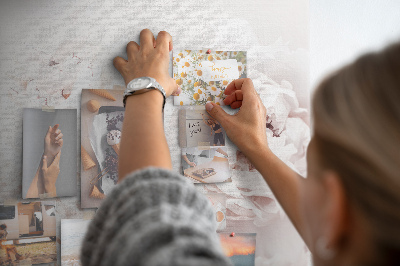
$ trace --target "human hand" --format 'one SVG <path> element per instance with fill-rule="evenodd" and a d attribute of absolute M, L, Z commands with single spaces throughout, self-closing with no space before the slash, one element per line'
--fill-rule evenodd
<path fill-rule="evenodd" d="M 48 168 L 47 164 L 48 164 L 47 160 L 47 156 L 44 155 L 42 161 L 42 174 L 45 193 L 52 197 L 54 197 L 57 195 L 56 191 L 56 187 L 55 185 L 60 171 L 59 162 L 60 162 L 61 150 L 55 157 L 53 161 Z"/>
<path fill-rule="evenodd" d="M 196 167 L 196 163 L 192 162 L 187 163 L 192 167 Z"/>
<path fill-rule="evenodd" d="M 152 32 L 148 29 L 143 29 L 140 34 L 140 46 L 134 41 L 129 42 L 126 49 L 128 58 L 128 61 L 121 57 L 115 57 L 113 63 L 115 67 L 120 73 L 124 79 L 126 85 L 133 79 L 146 76 L 154 78 L 164 88 L 167 97 L 173 94 L 179 94 L 178 87 L 174 79 L 168 74 L 169 58 L 169 53 L 172 49 L 172 38 L 170 34 L 164 31 L 160 31 L 158 34 L 157 39 L 155 39 Z"/>
<path fill-rule="evenodd" d="M 266 109 L 258 95 L 250 78 L 246 78 L 244 79 L 237 79 L 230 83 L 225 90 L 225 94 L 228 95 L 224 101 L 224 105 L 230 105 L 231 108 L 235 109 L 240 107 L 239 112 L 234 115 L 227 114 L 219 105 L 210 102 L 206 104 L 206 109 L 209 114 L 218 121 L 225 130 L 227 135 L 237 146 L 244 154 L 249 154 L 264 148 L 268 150 L 268 146 L 266 132 Z"/>
<path fill-rule="evenodd" d="M 53 127 L 49 126 L 49 127 L 44 140 L 44 155 L 48 157 L 48 161 L 46 161 L 50 164 L 56 155 L 60 152 L 63 145 L 63 138 L 62 140 L 63 135 L 60 129 L 59 128 L 59 124 L 57 124 Z"/>

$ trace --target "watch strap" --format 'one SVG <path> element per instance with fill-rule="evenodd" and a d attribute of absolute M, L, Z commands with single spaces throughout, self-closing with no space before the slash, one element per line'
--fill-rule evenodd
<path fill-rule="evenodd" d="M 143 90 L 158 90 L 163 96 L 163 105 L 162 110 L 164 110 L 164 108 L 166 100 L 166 93 L 162 86 L 153 78 L 149 77 L 149 78 L 151 81 L 151 85 L 148 87 L 138 90 L 133 90 L 135 91 L 129 90 L 131 86 L 130 86 L 136 79 L 133 80 L 128 83 L 127 88 L 124 93 L 123 102 L 125 108 L 126 105 L 126 101 L 127 97 L 135 94 L 135 92 Z"/>

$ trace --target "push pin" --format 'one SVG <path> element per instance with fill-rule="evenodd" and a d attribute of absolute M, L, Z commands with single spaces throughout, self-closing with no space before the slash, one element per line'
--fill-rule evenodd
<path fill-rule="evenodd" d="M 206 54 L 210 54 L 211 53 L 211 49 L 208 49 L 206 52 Z"/>
<path fill-rule="evenodd" d="M 230 235 L 230 237 L 234 237 L 235 235 L 235 233 L 233 231 Z"/>

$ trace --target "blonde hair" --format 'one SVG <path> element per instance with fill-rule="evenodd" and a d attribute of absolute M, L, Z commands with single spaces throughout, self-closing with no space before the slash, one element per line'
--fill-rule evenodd
<path fill-rule="evenodd" d="M 367 54 L 341 69 L 324 80 L 317 89 L 313 101 L 314 129 L 314 140 L 316 144 L 318 156 L 323 167 L 336 171 L 340 177 L 350 202 L 364 214 L 365 219 L 370 225 L 373 243 L 378 255 L 377 259 L 380 263 L 393 264 L 400 264 L 400 128 L 400 42 L 378 53 Z"/>

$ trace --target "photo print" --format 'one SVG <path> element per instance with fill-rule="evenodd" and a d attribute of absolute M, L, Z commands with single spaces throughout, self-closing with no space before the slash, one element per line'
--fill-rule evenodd
<path fill-rule="evenodd" d="M 222 193 L 210 193 L 206 194 L 207 197 L 210 201 L 215 211 L 215 215 L 217 224 L 217 232 L 221 231 L 226 229 L 226 195 Z"/>
<path fill-rule="evenodd" d="M 84 238 L 91 220 L 77 219 L 62 219 L 61 222 L 61 264 L 67 266 L 77 266 L 81 265 L 80 257 L 80 253 L 82 242 Z"/>
<path fill-rule="evenodd" d="M 6 264 L 15 265 L 32 265 L 50 263 L 57 263 L 56 232 L 56 214 L 54 202 L 21 202 L 16 205 L 10 206 L 2 206 L 6 208 L 0 208 L 0 217 L 5 218 L 0 221 L 0 245 L 3 251 L 0 255 L 0 265 Z M 13 210 L 14 214 L 12 215 Z"/>
<path fill-rule="evenodd" d="M 225 146 L 226 139 L 225 132 L 220 123 L 213 118 L 202 108 L 201 110 L 199 109 L 191 110 L 185 109 L 179 110 L 179 141 L 181 147 L 214 146 Z"/>
<path fill-rule="evenodd" d="M 223 51 L 201 50 L 178 50 L 173 53 L 173 74 L 177 84 L 181 86 L 182 92 L 178 96 L 174 96 L 174 105 L 205 105 L 207 101 L 212 101 L 223 106 L 223 99 L 225 98 L 224 91 L 227 86 L 232 80 L 247 77 L 246 72 L 247 59 L 245 51 Z"/>
<path fill-rule="evenodd" d="M 223 250 L 225 255 L 230 259 L 233 265 L 237 266 L 241 266 L 245 265 L 248 266 L 255 265 L 255 260 L 256 238 L 256 233 L 234 233 L 234 235 L 227 233 L 220 233 L 219 236 L 221 244 Z"/>
<path fill-rule="evenodd" d="M 119 149 L 124 112 L 122 100 L 124 90 L 87 89 L 83 89 L 81 101 L 81 208 L 95 208 L 100 206 L 101 202 L 114 187 L 118 181 L 118 163 Z"/>
<path fill-rule="evenodd" d="M 228 156 L 227 151 L 225 147 L 210 147 L 202 149 L 201 147 L 191 147 L 189 148 L 182 148 L 182 168 L 183 174 L 195 183 L 211 183 L 232 182 L 229 167 Z"/>
<path fill-rule="evenodd" d="M 22 192 L 22 198 L 48 198 L 68 196 L 75 196 L 77 191 L 76 184 L 77 163 L 76 159 L 77 149 L 77 109 L 57 109 L 51 112 L 40 109 L 34 109 L 28 108 L 23 110 L 23 169 Z"/>

